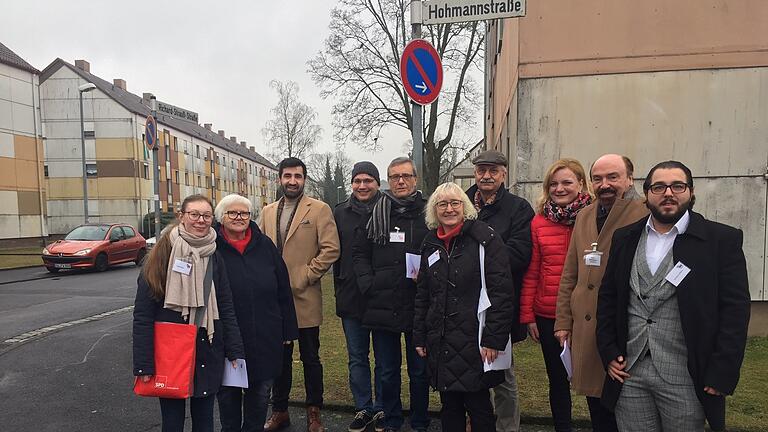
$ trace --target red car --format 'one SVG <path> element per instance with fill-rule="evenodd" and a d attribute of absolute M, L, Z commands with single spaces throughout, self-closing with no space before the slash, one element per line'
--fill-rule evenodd
<path fill-rule="evenodd" d="M 50 244 L 42 250 L 42 259 L 48 271 L 54 273 L 62 269 L 77 269 L 94 268 L 98 271 L 103 271 L 112 265 L 128 262 L 134 262 L 139 266 L 146 254 L 146 241 L 133 226 L 125 224 L 85 224 L 75 228 L 63 239 Z"/>

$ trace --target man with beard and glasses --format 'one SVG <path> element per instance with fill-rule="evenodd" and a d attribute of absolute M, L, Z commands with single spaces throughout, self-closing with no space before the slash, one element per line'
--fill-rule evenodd
<path fill-rule="evenodd" d="M 586 396 L 593 430 L 597 432 L 617 431 L 614 414 L 600 403 L 606 373 L 601 364 L 595 341 L 596 314 L 598 291 L 608 258 L 613 234 L 618 228 L 625 226 L 648 214 L 641 197 L 633 188 L 633 164 L 626 156 L 608 154 L 596 159 L 590 171 L 590 177 L 597 200 L 580 211 L 576 220 L 561 277 L 556 307 L 555 336 L 562 346 L 567 342 L 571 349 L 572 365 L 572 375 L 571 386 L 574 392 Z"/>
<path fill-rule="evenodd" d="M 353 244 L 357 227 L 367 222 L 374 206 L 381 196 L 379 171 L 373 163 L 366 161 L 355 163 L 351 174 L 352 194 L 349 199 L 337 205 L 334 212 L 341 248 L 341 256 L 334 266 L 334 282 L 336 305 L 336 313 L 341 319 L 347 347 L 348 357 L 349 386 L 354 400 L 356 414 L 348 428 L 349 432 L 363 432 L 371 422 L 383 422 L 380 379 L 381 371 L 378 360 L 374 369 L 374 386 L 372 392 L 370 360 L 370 348 L 371 330 L 362 326 L 362 319 L 365 313 L 365 302 L 355 279 L 353 256 Z"/>
<path fill-rule="evenodd" d="M 499 151 L 487 150 L 476 156 L 472 161 L 474 167 L 475 185 L 469 188 L 466 193 L 478 212 L 478 219 L 490 225 L 501 237 L 508 255 L 513 284 L 510 289 L 514 291 L 514 306 L 511 333 L 512 343 L 526 339 L 527 334 L 527 326 L 519 324 L 519 302 L 523 276 L 530 262 L 532 250 L 532 244 L 530 224 L 535 214 L 530 204 L 522 198 L 508 191 L 504 186 L 508 164 L 506 156 Z M 493 395 L 496 418 L 496 429 L 501 432 L 518 432 L 520 423 L 520 410 L 518 402 L 518 389 L 513 365 L 505 371 L 505 381 L 493 388 Z M 471 429 L 468 422 L 467 430 Z"/>
<path fill-rule="evenodd" d="M 307 412 L 307 432 L 320 432 L 324 430 L 319 416 L 323 403 L 323 370 L 319 355 L 319 327 L 322 321 L 321 277 L 339 257 L 339 240 L 336 226 L 330 207 L 324 202 L 309 197 L 303 194 L 306 177 L 306 166 L 300 159 L 289 157 L 279 163 L 279 178 L 284 196 L 276 202 L 264 207 L 259 225 L 262 231 L 275 243 L 287 266 L 294 300 L 299 330 L 298 344 L 304 372 Z M 272 414 L 265 424 L 264 431 L 274 431 L 289 425 L 288 403 L 292 380 L 292 366 L 293 342 L 287 342 L 284 347 L 282 372 L 273 384 L 272 395 L 273 401 Z"/>
<path fill-rule="evenodd" d="M 737 384 L 744 354 L 750 311 L 750 299 L 745 258 L 742 248 L 742 230 L 711 221 L 692 211 L 695 198 L 691 170 L 680 162 L 667 160 L 650 169 L 643 186 L 651 215 L 617 231 L 614 235 L 609 259 L 599 294 L 597 317 L 597 346 L 609 376 L 603 391 L 602 403 L 615 410 L 619 430 L 628 432 L 681 431 L 704 431 L 705 418 L 713 431 L 725 429 L 725 395 L 732 394 Z"/>
<path fill-rule="evenodd" d="M 425 200 L 416 188 L 417 173 L 414 164 L 409 158 L 401 157 L 393 160 L 386 169 L 391 190 L 382 191 L 382 196 L 374 206 L 369 220 L 359 227 L 355 235 L 354 254 L 354 269 L 359 289 L 366 303 L 365 313 L 362 317 L 362 325 L 372 330 L 374 354 L 381 371 L 380 378 L 382 407 L 384 414 L 383 431 L 398 431 L 404 422 L 400 397 L 401 389 L 401 338 L 405 338 L 407 368 L 409 379 L 411 419 L 410 426 L 413 431 L 425 431 L 428 427 L 428 380 L 426 360 L 416 353 L 412 336 L 417 275 L 406 273 L 406 260 L 410 260 L 418 269 L 421 244 L 428 231 L 424 215 Z"/>

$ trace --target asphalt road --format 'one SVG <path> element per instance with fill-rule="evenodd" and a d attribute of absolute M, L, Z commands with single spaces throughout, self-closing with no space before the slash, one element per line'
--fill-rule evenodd
<path fill-rule="evenodd" d="M 0 430 L 12 432 L 41 431 L 160 431 L 159 405 L 155 399 L 135 397 L 132 392 L 131 355 L 131 307 L 133 303 L 138 269 L 132 265 L 126 265 L 101 273 L 62 273 L 52 277 L 39 268 L 0 272 Z M 329 431 L 345 431 L 351 416 L 350 412 L 325 410 L 323 414 L 324 424 Z M 302 408 L 291 407 L 293 425 L 286 432 L 305 431 L 306 418 Z M 526 432 L 551 430 L 551 427 L 525 425 L 522 430 Z M 439 421 L 435 418 L 430 431 L 439 431 Z"/>

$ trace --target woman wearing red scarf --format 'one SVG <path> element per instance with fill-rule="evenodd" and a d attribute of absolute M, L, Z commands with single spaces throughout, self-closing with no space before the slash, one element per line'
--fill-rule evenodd
<path fill-rule="evenodd" d="M 426 205 L 426 223 L 431 230 L 425 237 L 421 250 L 421 264 L 417 278 L 413 339 L 418 354 L 427 359 L 431 386 L 440 392 L 442 405 L 441 414 L 442 432 L 457 432 L 465 430 L 465 415 L 469 413 L 472 432 L 489 432 L 497 430 L 488 390 L 505 380 L 503 370 L 484 371 L 484 363 L 491 364 L 509 343 L 513 316 L 513 291 L 509 260 L 504 243 L 494 230 L 484 222 L 476 220 L 477 212 L 467 195 L 455 183 L 446 183 L 437 187 Z M 485 322 L 481 334 L 478 308 L 484 272 L 485 286 L 490 306 L 485 312 Z M 484 251 L 484 259 L 479 258 L 481 244 Z"/>
<path fill-rule="evenodd" d="M 218 249 L 224 261 L 231 288 L 235 313 L 243 340 L 248 378 L 248 389 L 222 386 L 217 395 L 219 404 L 222 432 L 262 431 L 266 419 L 269 391 L 273 381 L 281 372 L 283 344 L 298 337 L 297 320 L 286 265 L 271 240 L 261 232 L 256 223 L 251 220 L 252 206 L 251 201 L 241 195 L 232 194 L 222 198 L 215 209 L 218 237 Z"/>
<path fill-rule="evenodd" d="M 559 357 L 561 350 L 559 343 L 554 336 L 554 322 L 559 284 L 575 220 L 579 211 L 591 203 L 584 170 L 581 164 L 573 159 L 560 159 L 548 169 L 542 184 L 542 193 L 537 203 L 536 209 L 537 213 L 531 223 L 531 232 L 533 245 L 531 262 L 524 277 L 520 301 L 520 323 L 528 325 L 528 332 L 533 340 L 540 343 L 549 380 L 549 399 L 556 432 L 568 432 L 572 431 L 570 387 L 566 371 Z"/>

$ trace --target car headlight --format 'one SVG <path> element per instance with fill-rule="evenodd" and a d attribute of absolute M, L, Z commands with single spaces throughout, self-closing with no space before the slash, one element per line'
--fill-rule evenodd
<path fill-rule="evenodd" d="M 86 255 L 91 252 L 91 251 L 90 247 L 89 249 L 84 249 L 76 252 L 72 255 L 81 256 Z"/>
<path fill-rule="evenodd" d="M 42 254 L 44 255 L 48 255 L 52 254 L 47 250 L 49 249 L 45 248 L 42 250 Z"/>

